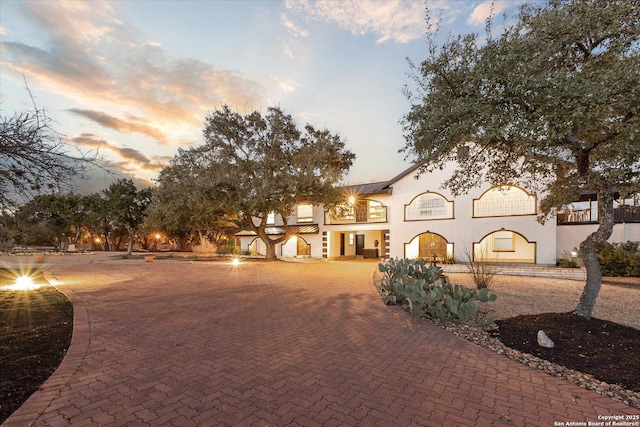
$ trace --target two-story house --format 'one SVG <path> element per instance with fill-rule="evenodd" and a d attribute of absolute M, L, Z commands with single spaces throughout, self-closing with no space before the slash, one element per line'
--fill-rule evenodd
<path fill-rule="evenodd" d="M 540 225 L 536 220 L 538 198 L 517 187 L 506 185 L 494 188 L 481 188 L 456 198 L 439 186 L 449 175 L 446 170 L 416 176 L 417 166 L 413 166 L 388 181 L 342 187 L 345 201 L 332 210 L 325 210 L 323 206 L 299 204 L 288 220 L 296 234 L 275 249 L 278 255 L 287 257 L 298 256 L 333 259 L 357 256 L 367 258 L 400 257 L 414 258 L 449 257 L 465 260 L 469 255 L 498 261 L 549 264 L 555 263 L 555 224 Z M 237 234 L 241 242 L 241 250 L 256 253 L 264 253 L 264 245 L 253 232 L 244 231 Z M 273 235 L 283 234 L 282 221 L 274 215 L 268 218 L 268 232 Z"/>
<path fill-rule="evenodd" d="M 593 221 L 584 228 L 571 233 L 551 219 L 544 224 L 537 222 L 538 197 L 517 186 L 506 184 L 496 187 L 482 186 L 456 198 L 440 186 L 450 175 L 450 169 L 446 168 L 426 174 L 417 175 L 418 166 L 413 166 L 388 181 L 342 187 L 345 201 L 332 210 L 308 204 L 299 204 L 287 221 L 296 234 L 276 248 L 277 255 L 286 257 L 307 256 L 315 258 L 338 259 L 351 257 L 376 258 L 400 257 L 411 258 L 454 257 L 459 261 L 466 261 L 470 257 L 500 262 L 552 265 L 567 252 L 577 247 L 594 225 Z M 240 239 L 241 250 L 264 254 L 264 245 L 253 232 L 244 231 L 237 234 Z M 622 224 L 625 240 L 640 240 L 640 221 L 631 226 Z M 268 219 L 272 224 L 268 230 L 271 235 L 283 234 L 282 221 L 274 216 Z M 611 241 L 618 241 L 617 235 L 622 236 L 619 223 Z"/>

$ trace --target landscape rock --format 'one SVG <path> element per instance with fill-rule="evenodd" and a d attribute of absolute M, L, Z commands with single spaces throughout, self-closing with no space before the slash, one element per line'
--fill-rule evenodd
<path fill-rule="evenodd" d="M 547 335 L 543 330 L 539 330 L 537 334 L 537 341 L 540 346 L 546 348 L 553 348 L 555 344 L 554 343 Z"/>

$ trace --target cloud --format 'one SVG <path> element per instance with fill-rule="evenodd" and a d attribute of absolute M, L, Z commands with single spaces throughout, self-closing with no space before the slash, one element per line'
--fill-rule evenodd
<path fill-rule="evenodd" d="M 84 133 L 76 137 L 68 139 L 67 142 L 75 144 L 76 146 L 88 148 L 92 150 L 96 150 L 100 153 L 108 152 L 123 160 L 117 161 L 102 160 L 104 164 L 109 164 L 111 168 L 114 168 L 123 173 L 133 173 L 140 170 L 156 172 L 168 165 L 169 161 L 172 158 L 168 156 L 157 156 L 152 159 L 140 151 L 132 148 L 122 147 L 115 146 L 94 134 L 88 133 Z"/>
<path fill-rule="evenodd" d="M 297 84 L 293 82 L 289 81 L 287 81 L 277 78 L 273 78 L 272 80 L 274 81 L 275 85 L 280 91 L 285 92 L 293 92 L 297 89 Z"/>
<path fill-rule="evenodd" d="M 486 20 L 490 17 L 496 16 L 503 12 L 509 6 L 513 5 L 513 1 L 507 0 L 486 0 L 474 8 L 467 20 L 467 24 L 475 26 L 482 26 L 486 24 Z"/>
<path fill-rule="evenodd" d="M 381 43 L 391 40 L 398 43 L 407 43 L 417 39 L 424 35 L 426 30 L 424 2 L 419 1 L 403 0 L 347 0 L 338 2 L 331 0 L 300 1 L 294 0 L 286 0 L 285 5 L 287 9 L 307 20 L 318 20 L 333 23 L 355 35 L 374 34 L 377 38 L 377 42 Z M 428 7 L 433 10 L 447 10 L 449 6 L 445 1 L 436 1 Z M 298 27 L 293 26 L 299 31 Z"/>
<path fill-rule="evenodd" d="M 139 117 L 129 116 L 130 120 L 128 121 L 117 118 L 106 114 L 107 113 L 92 110 L 78 109 L 68 109 L 72 113 L 86 118 L 100 124 L 105 127 L 113 129 L 123 133 L 139 133 L 155 139 L 162 144 L 166 143 L 167 137 L 162 131 L 152 126 L 140 122 L 146 122 L 146 120 Z"/>
<path fill-rule="evenodd" d="M 283 13 L 282 15 L 281 13 L 281 22 L 289 31 L 292 35 L 296 37 L 300 37 L 304 38 L 308 36 L 308 31 L 300 28 L 295 24 L 288 18 L 287 14 Z"/>
<path fill-rule="evenodd" d="M 107 2 L 95 0 L 86 2 L 25 2 L 20 4 L 25 15 L 36 27 L 41 38 L 38 43 L 19 40 L 2 40 L 1 45 L 3 67 L 14 72 L 14 76 L 22 81 L 22 74 L 30 81 L 35 81 L 51 91 L 77 100 L 83 104 L 90 103 L 135 111 L 146 120 L 175 126 L 200 124 L 206 112 L 222 104 L 227 104 L 248 110 L 259 104 L 265 90 L 262 84 L 233 70 L 219 69 L 210 64 L 194 59 L 176 59 L 167 57 L 161 45 L 155 42 L 140 41 L 134 27 L 122 21 L 114 9 Z M 138 127 L 133 132 L 145 133 L 154 129 Z"/>

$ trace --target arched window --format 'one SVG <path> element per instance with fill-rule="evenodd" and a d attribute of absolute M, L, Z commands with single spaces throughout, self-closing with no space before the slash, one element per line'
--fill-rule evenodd
<path fill-rule="evenodd" d="M 506 262 L 536 263 L 536 243 L 528 241 L 524 236 L 519 233 L 509 230 L 502 229 L 489 233 L 478 242 L 473 243 L 473 256 L 475 261 Z"/>
<path fill-rule="evenodd" d="M 445 197 L 438 193 L 432 192 L 426 192 L 417 196 L 407 205 L 405 205 L 405 221 L 441 219 L 448 219 L 453 218 L 453 201 L 448 201 Z"/>
<path fill-rule="evenodd" d="M 536 196 L 528 193 L 524 190 L 516 186 L 510 185 L 502 185 L 493 187 L 486 191 L 477 199 L 473 199 L 473 217 L 489 217 L 504 216 L 535 215 L 537 212 L 537 205 Z"/>

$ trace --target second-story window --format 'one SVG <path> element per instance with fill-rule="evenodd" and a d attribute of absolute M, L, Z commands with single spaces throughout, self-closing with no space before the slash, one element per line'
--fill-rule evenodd
<path fill-rule="evenodd" d="M 528 193 L 524 190 L 516 186 L 510 185 L 502 185 L 493 187 L 483 193 L 480 198 L 473 200 L 473 217 L 511 216 L 520 215 L 532 215 L 537 213 L 536 204 L 536 196 Z"/>
<path fill-rule="evenodd" d="M 299 204 L 296 209 L 297 223 L 309 223 L 313 222 L 313 204 Z"/>
<path fill-rule="evenodd" d="M 405 205 L 405 221 L 418 220 L 443 219 L 453 218 L 453 201 L 448 201 L 445 197 L 438 193 L 430 192 L 426 192 L 417 196 L 411 201 L 409 205 Z"/>
<path fill-rule="evenodd" d="M 275 224 L 275 212 L 270 212 L 267 217 L 267 225 L 271 225 Z"/>

